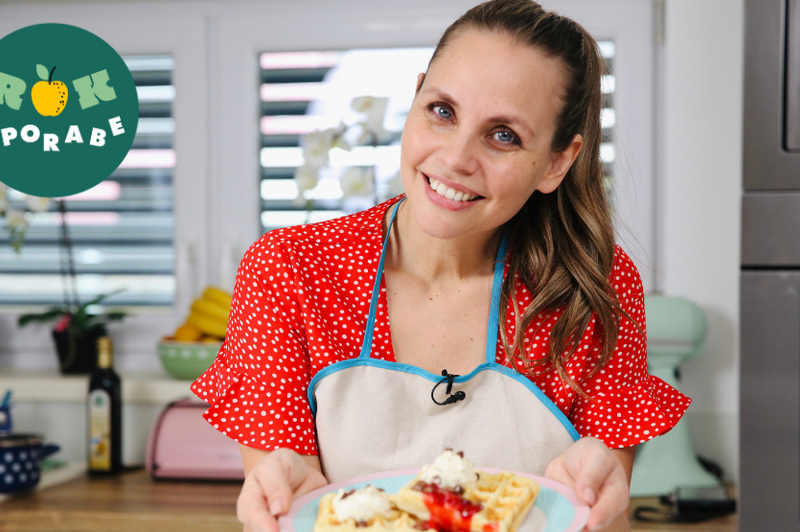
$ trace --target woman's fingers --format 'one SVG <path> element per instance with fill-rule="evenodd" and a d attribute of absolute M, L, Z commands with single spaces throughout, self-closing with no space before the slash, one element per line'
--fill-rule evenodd
<path fill-rule="evenodd" d="M 592 507 L 587 523 L 587 528 L 592 531 L 608 526 L 615 517 L 625 510 L 629 502 L 629 494 L 626 474 L 619 461 L 608 449 L 604 448 L 587 450 L 580 468 L 575 476 L 575 490 L 579 498 Z"/>
<path fill-rule="evenodd" d="M 625 473 L 620 466 L 619 475 L 615 469 L 605 480 L 599 488 L 596 502 L 592 505 L 586 528 L 591 531 L 598 530 L 610 525 L 613 520 L 627 508 L 629 501 L 629 489 Z"/>
<path fill-rule="evenodd" d="M 277 518 L 288 511 L 295 496 L 328 484 L 321 473 L 308 467 L 306 463 L 298 454 L 286 449 L 280 449 L 273 452 L 256 467 L 246 479 L 237 502 L 237 516 L 239 520 L 250 527 L 253 532 L 279 532 Z"/>
<path fill-rule="evenodd" d="M 593 438 L 583 438 L 574 444 L 563 454 L 549 464 L 545 476 L 574 488 L 577 497 L 592 508 L 586 526 L 587 530 L 597 530 L 609 525 L 615 517 L 625 510 L 629 503 L 629 490 L 625 471 L 617 457 L 601 442 Z"/>
<path fill-rule="evenodd" d="M 251 532 L 279 532 L 277 520 L 271 513 L 268 506 L 269 501 L 265 496 L 261 487 L 253 473 L 245 479 L 239 496 L 237 500 L 237 516 L 238 520 L 247 526 Z"/>

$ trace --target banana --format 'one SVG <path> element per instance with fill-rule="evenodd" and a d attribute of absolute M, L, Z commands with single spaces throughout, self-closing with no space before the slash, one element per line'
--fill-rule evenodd
<path fill-rule="evenodd" d="M 202 298 L 225 308 L 229 311 L 232 301 L 232 296 L 226 292 L 218 288 L 212 286 L 208 286 L 203 293 Z"/>
<path fill-rule="evenodd" d="M 185 323 L 192 325 L 203 332 L 209 335 L 224 338 L 226 334 L 226 323 L 222 322 L 207 314 L 193 310 L 187 318 Z"/>
<path fill-rule="evenodd" d="M 229 308 L 220 306 L 216 302 L 212 302 L 206 299 L 196 299 L 191 306 L 191 310 L 201 312 L 227 324 Z"/>

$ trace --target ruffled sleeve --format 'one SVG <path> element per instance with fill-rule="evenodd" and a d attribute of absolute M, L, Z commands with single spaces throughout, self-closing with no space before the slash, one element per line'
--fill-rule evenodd
<path fill-rule="evenodd" d="M 677 424 L 692 401 L 660 379 L 649 375 L 647 369 L 646 329 L 644 306 L 644 294 L 640 276 L 632 260 L 617 246 L 611 280 L 622 307 L 639 326 L 626 317 L 622 317 L 615 351 L 606 366 L 591 378 L 580 384 L 590 398 L 576 397 L 569 414 L 570 419 L 581 436 L 593 436 L 604 441 L 609 448 L 622 448 L 642 443 L 668 431 Z"/>
<path fill-rule="evenodd" d="M 298 299 L 291 248 L 281 241 L 279 230 L 265 235 L 250 247 L 242 259 L 238 269 L 225 341 L 212 366 L 191 385 L 193 394 L 211 405 L 203 417 L 219 431 L 243 445 L 264 450 L 290 448 L 302 454 L 317 454 L 313 420 L 306 396 L 306 391 L 311 378 L 302 307 Z"/>

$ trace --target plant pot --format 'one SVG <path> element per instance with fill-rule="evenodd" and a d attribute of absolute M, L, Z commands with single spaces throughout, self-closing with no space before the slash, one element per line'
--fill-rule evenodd
<path fill-rule="evenodd" d="M 68 329 L 61 331 L 52 330 L 52 335 L 55 342 L 60 365 L 60 369 L 63 374 L 89 374 L 96 368 L 98 352 L 97 347 L 97 339 L 107 335 L 104 327 L 90 331 L 82 331 L 74 332 Z"/>

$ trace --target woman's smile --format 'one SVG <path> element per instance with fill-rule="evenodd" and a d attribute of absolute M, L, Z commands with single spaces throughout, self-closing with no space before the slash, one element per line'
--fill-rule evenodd
<path fill-rule="evenodd" d="M 423 175 L 428 185 L 427 194 L 430 200 L 438 206 L 451 210 L 462 210 L 470 207 L 476 202 L 485 198 L 465 187 L 454 183 L 440 176 L 436 176 L 424 174 Z"/>

